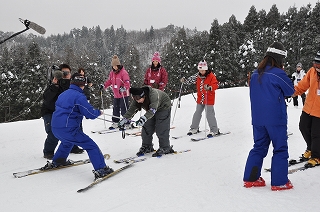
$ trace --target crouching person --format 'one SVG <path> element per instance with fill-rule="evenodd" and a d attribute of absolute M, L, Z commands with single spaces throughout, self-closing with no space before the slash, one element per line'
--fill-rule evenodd
<path fill-rule="evenodd" d="M 164 92 L 160 90 L 153 88 L 149 86 L 144 86 L 141 88 L 130 88 L 130 92 L 134 100 L 127 111 L 123 116 L 124 117 L 119 123 L 119 128 L 124 128 L 124 126 L 137 112 L 143 108 L 147 112 L 142 116 L 140 117 L 138 121 L 136 121 L 137 126 L 142 126 L 142 145 L 136 155 L 141 156 L 147 153 L 153 152 L 154 150 L 152 140 L 153 142 L 153 135 L 155 132 L 159 140 L 159 149 L 151 156 L 155 157 L 159 157 L 164 154 L 173 153 L 174 151 L 170 145 L 169 137 L 170 129 L 171 103 L 169 96 Z"/>
<path fill-rule="evenodd" d="M 44 169 L 54 168 L 60 166 L 69 165 L 71 162 L 67 158 L 74 144 L 75 145 L 81 146 L 87 153 L 94 168 L 93 172 L 96 178 L 103 177 L 113 172 L 111 168 L 106 165 L 104 157 L 96 143 L 87 135 L 83 131 L 81 126 L 83 117 L 94 119 L 101 115 L 102 111 L 93 108 L 93 106 L 89 104 L 83 91 L 86 81 L 84 77 L 78 73 L 74 73 L 71 78 L 71 84 L 69 88 L 59 96 L 56 102 L 51 124 L 53 133 L 61 142 L 52 160 L 52 163 L 48 161 Z"/>

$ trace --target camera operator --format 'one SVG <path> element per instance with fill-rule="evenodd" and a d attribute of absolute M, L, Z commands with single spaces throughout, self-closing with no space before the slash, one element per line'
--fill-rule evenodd
<path fill-rule="evenodd" d="M 65 64 L 61 64 L 59 67 L 55 66 L 52 67 L 53 73 L 53 78 L 50 84 L 44 92 L 43 95 L 43 103 L 41 109 L 41 115 L 44 121 L 45 130 L 47 134 L 47 137 L 45 141 L 43 150 L 44 158 L 51 160 L 54 156 L 54 152 L 59 140 L 53 135 L 51 128 L 51 123 L 52 115 L 55 109 L 55 103 L 58 97 L 61 93 L 69 88 L 70 84 L 71 73 L 71 69 L 69 65 Z M 83 153 L 83 149 L 81 149 L 75 145 L 72 150 L 71 153 L 79 154 Z"/>

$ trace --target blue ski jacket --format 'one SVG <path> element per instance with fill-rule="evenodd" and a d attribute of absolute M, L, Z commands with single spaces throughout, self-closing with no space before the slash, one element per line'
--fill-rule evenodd
<path fill-rule="evenodd" d="M 277 125 L 287 125 L 287 113 L 286 108 L 285 97 L 291 97 L 294 91 L 293 83 L 287 75 L 284 70 L 276 67 L 266 66 L 264 73 L 259 77 L 258 71 L 256 69 L 251 77 L 250 86 L 251 114 L 252 112 L 252 125 L 264 126 Z"/>
<path fill-rule="evenodd" d="M 60 94 L 55 104 L 55 110 L 53 114 L 52 121 L 51 123 L 52 127 L 61 128 L 69 128 L 80 127 L 84 115 L 88 119 L 93 119 L 97 118 L 101 114 L 100 110 L 94 109 L 92 105 L 89 104 L 85 95 L 84 94 L 82 89 L 76 85 L 71 84 L 69 89 Z"/>

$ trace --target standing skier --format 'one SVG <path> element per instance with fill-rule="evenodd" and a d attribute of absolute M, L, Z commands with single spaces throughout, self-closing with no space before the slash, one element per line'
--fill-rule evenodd
<path fill-rule="evenodd" d="M 320 165 L 320 102 L 320 55 L 320 51 L 318 51 L 314 59 L 313 63 L 313 67 L 310 68 L 306 75 L 295 87 L 295 92 L 293 96 L 301 95 L 308 90 L 309 90 L 300 118 L 299 128 L 302 135 L 307 145 L 307 149 L 300 159 L 302 161 L 307 161 L 306 167 L 312 167 Z"/>
<path fill-rule="evenodd" d="M 288 178 L 288 156 L 287 133 L 287 117 L 285 97 L 290 96 L 294 93 L 293 84 L 283 69 L 283 60 L 287 53 L 284 49 L 283 45 L 279 42 L 274 42 L 267 50 L 266 55 L 252 75 L 250 82 L 250 96 L 254 143 L 253 148 L 249 153 L 246 164 L 243 179 L 244 183 L 244 187 L 257 187 L 266 185 L 264 180 L 261 176 L 261 171 L 263 160 L 266 157 L 271 141 L 273 146 L 273 153 L 271 167 L 271 190 L 281 190 L 294 188 Z"/>
<path fill-rule="evenodd" d="M 152 58 L 151 65 L 146 71 L 144 78 L 144 85 L 148 85 L 152 87 L 163 91 L 165 88 L 168 82 L 168 75 L 166 70 L 161 64 L 161 60 L 160 56 L 158 52 L 155 52 Z"/>
<path fill-rule="evenodd" d="M 45 169 L 53 168 L 70 164 L 70 162 L 67 158 L 74 144 L 81 146 L 84 150 L 85 149 L 94 168 L 94 172 L 95 178 L 103 177 L 113 172 L 111 168 L 106 165 L 104 158 L 97 144 L 87 135 L 83 131 L 81 126 L 83 117 L 94 119 L 101 115 L 102 111 L 94 109 L 88 102 L 83 92 L 86 81 L 84 77 L 78 73 L 74 73 L 71 78 L 71 84 L 69 89 L 61 94 L 56 102 L 56 108 L 52 118 L 52 130 L 54 134 L 61 142 L 52 160 L 52 163 L 48 162 L 44 168 Z"/>
<path fill-rule="evenodd" d="M 305 75 L 306 75 L 304 70 L 302 68 L 302 64 L 300 63 L 299 62 L 296 66 L 296 70 L 292 75 L 292 80 L 294 84 L 295 87 L 302 79 Z M 293 97 L 293 105 L 297 107 L 298 105 L 298 96 L 294 96 L 296 97 Z M 302 102 L 304 106 L 306 95 L 305 93 L 302 93 L 301 96 Z"/>
<path fill-rule="evenodd" d="M 149 86 L 144 86 L 141 88 L 130 88 L 130 92 L 134 100 L 131 104 L 127 112 L 122 116 L 124 117 L 119 123 L 119 127 L 123 128 L 126 123 L 130 122 L 130 120 L 137 112 L 143 108 L 147 112 L 135 123 L 139 126 L 142 126 L 142 145 L 137 154 L 137 157 L 154 151 L 152 142 L 153 138 L 153 135 L 155 132 L 159 140 L 159 149 L 151 156 L 156 157 L 160 156 L 164 154 L 173 153 L 174 151 L 170 145 L 169 135 L 170 131 L 171 102 L 169 96 L 164 92 L 160 90 L 152 88 Z"/>
<path fill-rule="evenodd" d="M 43 157 L 50 160 L 53 158 L 55 149 L 58 145 L 59 139 L 54 136 L 52 132 L 51 125 L 52 115 L 55 109 L 55 103 L 59 95 L 64 91 L 68 89 L 70 85 L 71 69 L 69 65 L 65 64 L 61 64 L 59 67 L 59 70 L 55 70 L 51 84 L 48 87 L 43 94 L 43 103 L 41 109 L 41 114 L 44 121 L 45 130 L 47 134 L 46 141 L 45 139 L 43 152 L 44 156 Z M 72 149 L 71 153 L 80 154 L 84 151 L 76 145 Z"/>
<path fill-rule="evenodd" d="M 220 134 L 217 124 L 217 120 L 216 120 L 214 107 L 215 101 L 215 90 L 218 89 L 218 82 L 215 76 L 212 71 L 208 69 L 207 62 L 205 60 L 198 62 L 198 71 L 197 76 L 193 75 L 186 80 L 182 77 L 181 81 L 187 83 L 187 84 L 196 82 L 197 94 L 197 101 L 196 110 L 193 115 L 192 122 L 189 132 L 186 134 L 190 135 L 195 134 L 199 132 L 199 126 L 203 110 L 205 110 L 207 120 L 209 124 L 210 131 L 207 137 L 212 137 L 216 135 Z"/>
<path fill-rule="evenodd" d="M 112 120 L 114 123 L 108 128 L 110 129 L 114 129 L 118 127 L 118 123 L 120 119 L 117 117 L 120 117 L 120 112 L 121 110 L 121 115 L 125 114 L 127 109 L 129 92 L 130 84 L 130 78 L 128 73 L 120 62 L 120 61 L 117 55 L 114 55 L 111 62 L 112 70 L 109 75 L 108 79 L 106 80 L 104 84 L 104 88 L 109 88 L 107 87 L 112 86 L 113 94 L 114 94 L 113 107 L 113 115 Z"/>

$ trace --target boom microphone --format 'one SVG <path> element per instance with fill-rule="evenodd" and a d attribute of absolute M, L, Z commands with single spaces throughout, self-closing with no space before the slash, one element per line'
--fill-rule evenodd
<path fill-rule="evenodd" d="M 41 34 L 45 34 L 46 30 L 46 29 L 42 27 L 35 23 L 28 20 L 24 20 L 23 22 L 26 27 L 29 28 L 30 28 Z M 22 20 L 20 17 L 20 21 L 22 22 Z"/>

